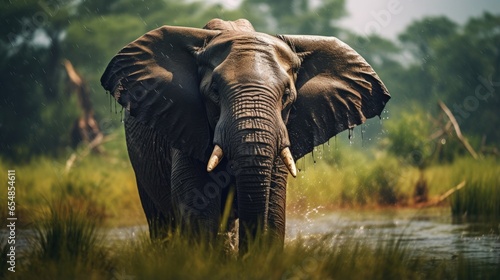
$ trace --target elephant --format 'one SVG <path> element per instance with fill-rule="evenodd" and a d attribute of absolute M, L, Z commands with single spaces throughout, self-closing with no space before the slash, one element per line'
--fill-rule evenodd
<path fill-rule="evenodd" d="M 391 96 L 386 87 L 370 65 L 356 51 L 336 37 L 300 35 L 271 35 L 255 31 L 248 20 L 227 21 L 213 18 L 204 28 L 165 26 L 150 31 L 124 47 L 112 58 L 101 78 L 101 84 L 125 110 L 124 125 L 129 156 L 135 175 L 140 198 L 148 223 L 151 238 L 163 238 L 167 232 L 178 229 L 201 239 L 214 240 L 220 232 L 228 230 L 227 221 L 238 219 L 239 251 L 247 252 L 250 241 L 261 236 L 268 236 L 273 243 L 283 244 L 285 235 L 286 186 L 289 172 L 294 178 L 297 174 L 296 161 L 340 132 L 364 123 L 368 119 L 380 115 Z"/>

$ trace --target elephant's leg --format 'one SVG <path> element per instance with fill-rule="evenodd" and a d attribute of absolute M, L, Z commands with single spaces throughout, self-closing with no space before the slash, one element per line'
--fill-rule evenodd
<path fill-rule="evenodd" d="M 139 193 L 141 201 L 149 226 L 151 238 L 164 238 L 168 232 L 173 230 L 174 222 L 174 218 L 170 186 L 171 164 L 170 153 L 170 149 L 164 138 L 156 133 L 151 129 L 135 121 L 134 117 L 126 116 L 125 123 L 126 139 L 129 157 L 135 173 Z"/>
<path fill-rule="evenodd" d="M 140 181 L 137 181 L 137 184 L 142 206 L 146 216 L 149 228 L 149 232 L 151 240 L 157 239 L 161 240 L 167 237 L 169 232 L 174 230 L 174 226 L 173 217 L 173 213 L 165 215 L 160 211 L 160 207 L 156 206 L 154 201 L 148 194 L 143 186 Z"/>
<path fill-rule="evenodd" d="M 286 214 L 285 212 L 286 208 L 286 189 L 288 172 L 281 158 L 276 158 L 271 179 L 269 203 L 268 227 L 268 231 L 272 241 L 277 244 L 283 244 L 285 236 Z"/>
<path fill-rule="evenodd" d="M 183 232 L 193 234 L 195 238 L 200 237 L 210 240 L 216 237 L 219 227 L 221 212 L 221 188 L 209 175 L 206 170 L 206 163 L 201 162 L 186 155 L 176 149 L 172 149 L 172 175 L 171 180 L 174 206 L 177 211 L 176 218 L 180 225 Z"/>

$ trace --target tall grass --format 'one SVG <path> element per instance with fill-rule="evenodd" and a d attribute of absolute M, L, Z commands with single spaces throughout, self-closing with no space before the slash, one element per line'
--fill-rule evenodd
<path fill-rule="evenodd" d="M 462 159 L 454 162 L 452 166 L 452 179 L 454 185 L 458 181 L 463 180 L 467 183 L 464 188 L 454 193 L 450 199 L 451 210 L 453 215 L 458 216 L 463 216 L 485 218 L 491 218 L 495 220 L 500 220 L 500 166 L 496 160 L 490 159 L 484 159 L 474 162 Z"/>
<path fill-rule="evenodd" d="M 365 148 L 361 149 L 340 143 L 317 148 L 313 157 L 309 154 L 296 163 L 301 170 L 296 178 L 290 178 L 287 195 L 288 213 L 296 213 L 302 215 L 317 208 L 400 206 L 410 206 L 414 203 L 413 194 L 416 183 L 420 180 L 420 171 L 416 168 L 382 152 Z M 17 204 L 16 213 L 20 225 L 31 223 L 27 213 L 46 208 L 46 201 L 58 197 L 63 192 L 76 204 L 84 202 L 90 198 L 94 204 L 93 210 L 103 216 L 107 226 L 120 226 L 144 224 L 145 220 L 135 183 L 135 177 L 125 152 L 121 137 L 117 137 L 114 141 L 106 143 L 109 147 L 104 155 L 91 155 L 78 162 L 69 173 L 65 173 L 65 159 L 36 158 L 27 164 L 10 166 L 4 162 L 0 161 L 1 170 L 16 169 L 16 196 Z M 458 214 L 499 216 L 498 187 L 499 169 L 498 161 L 491 159 L 476 160 L 464 158 L 447 165 L 432 165 L 423 170 L 423 177 L 427 183 L 429 197 L 437 197 L 464 180 L 468 181 L 466 187 L 451 197 L 453 213 Z M 5 218 L 6 209 L 0 209 L 0 218 Z M 5 181 L 6 172 L 1 172 L 0 178 Z M 4 191 L 0 196 L 0 200 L 6 200 Z"/>
<path fill-rule="evenodd" d="M 17 265 L 16 274 L 10 275 L 12 279 L 91 279 L 107 275 L 110 279 L 112 265 L 108 250 L 104 245 L 104 237 L 97 232 L 102 221 L 95 216 L 92 209 L 92 203 L 85 204 L 75 204 L 70 201 L 54 200 L 49 205 L 49 210 L 38 214 L 34 217 L 33 234 L 29 239 L 30 251 L 24 253 L 21 263 Z"/>
<path fill-rule="evenodd" d="M 106 144 L 105 154 L 101 155 L 90 155 L 77 162 L 69 172 L 65 172 L 65 162 L 68 157 L 54 158 L 45 157 L 33 158 L 29 163 L 19 164 L 11 164 L 0 160 L 0 180 L 6 182 L 7 169 L 16 169 L 16 215 L 18 219 L 18 225 L 24 226 L 32 222 L 29 213 L 42 209 L 47 211 L 47 200 L 60 199 L 63 192 L 66 198 L 76 204 L 80 204 L 90 200 L 94 203 L 94 210 L 105 217 L 105 225 L 109 226 L 126 225 L 133 225 L 146 222 L 140 202 L 136 186 L 134 173 L 126 154 L 123 135 Z M 0 218 L 4 218 L 7 210 L 2 207 L 0 211 Z M 7 192 L 0 192 L 0 200 L 5 201 Z"/>
<path fill-rule="evenodd" d="M 431 202 L 456 186 L 462 181 L 466 181 L 466 186 L 448 198 L 453 215 L 482 216 L 492 218 L 500 218 L 500 165 L 498 159 L 492 158 L 483 158 L 478 160 L 468 157 L 458 158 L 453 163 L 447 164 L 431 165 L 422 170 L 381 152 L 366 151 L 362 153 L 354 150 L 349 147 L 344 147 L 337 151 L 327 151 L 325 156 L 328 160 L 313 162 L 312 158 L 307 156 L 298 163 L 299 168 L 306 165 L 305 171 L 300 171 L 296 179 L 290 178 L 288 190 L 289 208 L 298 213 L 303 213 L 304 209 L 311 209 L 319 206 L 326 207 L 368 207 L 391 206 L 411 206 L 415 204 L 414 197 L 415 187 L 420 180 L 424 180 L 428 188 L 428 193 Z M 363 153 L 373 154 L 373 158 Z"/>
<path fill-rule="evenodd" d="M 418 178 L 418 171 L 415 167 L 403 165 L 394 157 L 372 151 L 359 151 L 349 147 L 341 147 L 332 152 L 327 150 L 324 157 L 328 160 L 314 162 L 307 156 L 299 161 L 298 166 L 305 165 L 306 169 L 300 172 L 296 179 L 290 179 L 288 190 L 290 205 L 294 208 L 302 209 L 306 205 L 322 205 L 326 207 L 366 207 L 396 205 L 406 205 L 410 203 L 413 187 Z"/>
<path fill-rule="evenodd" d="M 36 249 L 23 260 L 17 267 L 16 273 L 8 274 L 5 279 L 196 279 L 399 279 L 473 279 L 477 277 L 493 280 L 499 268 L 483 266 L 460 257 L 456 260 L 437 260 L 430 256 L 423 256 L 416 253 L 416 248 L 402 246 L 399 241 L 381 242 L 375 245 L 355 239 L 338 240 L 331 236 L 325 236 L 321 238 L 301 238 L 287 242 L 284 249 L 265 242 L 255 244 L 247 255 L 238 258 L 235 252 L 228 251 L 223 242 L 212 244 L 188 240 L 176 232 L 168 240 L 151 242 L 144 234 L 136 239 L 108 244 L 105 248 L 96 229 L 96 223 L 87 215 L 72 211 L 67 211 L 63 214 L 52 212 L 46 213 L 33 240 Z M 69 210 L 50 207 L 54 210 Z"/>
<path fill-rule="evenodd" d="M 101 238 L 101 227 L 145 223 L 136 188 L 133 171 L 121 148 L 109 149 L 104 156 L 89 156 L 75 166 L 70 173 L 64 173 L 64 159 L 38 158 L 26 165 L 12 166 L 0 161 L 1 170 L 16 169 L 16 196 L 18 221 L 35 229 L 30 252 L 21 257 L 15 274 L 0 273 L 10 279 L 125 279 L 130 276 L 136 279 L 291 279 L 468 279 L 479 275 L 486 280 L 500 274 L 500 268 L 485 267 L 461 257 L 454 260 L 435 260 L 430 256 L 416 255 L 416 248 L 402 247 L 398 242 L 373 244 L 357 240 L 340 241 L 327 237 L 316 241 L 311 238 L 287 242 L 284 250 L 271 246 L 254 246 L 250 254 L 242 258 L 227 253 L 227 248 L 220 244 L 207 244 L 192 242 L 176 234 L 164 243 L 150 242 L 146 237 L 112 244 Z M 414 167 L 403 164 L 395 158 L 373 150 L 357 151 L 351 147 L 331 145 L 316 151 L 314 160 L 310 155 L 297 164 L 301 171 L 296 179 L 290 178 L 288 189 L 288 210 L 301 215 L 317 207 L 376 207 L 380 205 L 410 205 L 414 184 L 419 180 L 420 172 Z M 459 159 L 454 164 L 430 166 L 424 171 L 431 196 L 438 196 L 465 179 L 468 185 L 450 198 L 453 211 L 459 215 L 482 215 L 498 217 L 499 195 L 499 164 L 494 158 L 475 161 L 471 159 Z"/>
<path fill-rule="evenodd" d="M 334 244 L 330 238 L 323 238 L 319 240 L 300 239 L 291 242 L 282 250 L 277 246 L 257 246 L 246 256 L 239 258 L 225 254 L 221 247 L 209 247 L 204 244 L 190 244 L 182 239 L 161 245 L 140 241 L 132 244 L 121 253 L 124 269 L 123 273 L 135 276 L 139 279 L 155 279 L 160 275 L 166 279 L 340 279 L 419 279 L 414 269 L 423 268 L 424 263 L 417 257 L 413 258 L 412 253 L 394 243 L 390 244 L 380 244 L 374 248 L 362 242 L 350 240 Z"/>

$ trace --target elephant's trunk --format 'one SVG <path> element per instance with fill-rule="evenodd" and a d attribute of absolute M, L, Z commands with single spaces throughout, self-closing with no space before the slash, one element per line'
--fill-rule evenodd
<path fill-rule="evenodd" d="M 280 145 L 282 136 L 279 131 L 277 117 L 272 108 L 266 108 L 267 103 L 263 104 L 255 100 L 248 102 L 238 102 L 238 107 L 244 110 L 233 110 L 231 125 L 227 126 L 229 130 L 227 145 L 228 149 L 227 155 L 233 166 L 236 179 L 238 214 L 240 224 L 239 231 L 239 240 L 240 250 L 243 254 L 247 249 L 250 241 L 266 230 L 269 210 L 269 196 L 273 164 L 279 155 Z"/>
<path fill-rule="evenodd" d="M 248 154 L 242 154 L 235 157 L 234 161 L 237 165 L 235 170 L 236 178 L 237 195 L 238 215 L 240 224 L 239 231 L 239 246 L 241 253 L 245 253 L 250 241 L 266 230 L 269 210 L 269 196 L 271 181 L 271 174 L 273 158 L 267 151 L 264 156 L 261 151 L 271 149 L 268 145 L 260 143 L 245 143 L 243 150 L 248 152 Z"/>
<path fill-rule="evenodd" d="M 289 148 L 287 147 L 281 150 L 280 156 L 285 165 L 290 173 L 293 177 L 296 177 L 296 174 L 297 170 L 295 164 Z M 224 154 L 222 150 L 219 145 L 215 145 L 207 166 L 207 171 L 210 172 L 217 167 L 217 166 L 221 160 Z"/>
<path fill-rule="evenodd" d="M 256 85 L 252 86 L 238 86 L 234 94 L 222 95 L 227 97 L 222 107 L 220 118 L 215 129 L 214 138 L 215 148 L 206 167 L 208 171 L 213 170 L 223 156 L 228 160 L 236 179 L 238 216 L 240 221 L 239 236 L 240 252 L 244 252 L 248 249 L 249 241 L 265 231 L 269 217 L 269 207 L 272 172 L 275 161 L 281 157 L 292 175 L 296 176 L 296 169 L 289 150 L 284 148 L 289 146 L 288 134 L 279 110 L 274 106 L 278 101 L 264 85 Z"/>

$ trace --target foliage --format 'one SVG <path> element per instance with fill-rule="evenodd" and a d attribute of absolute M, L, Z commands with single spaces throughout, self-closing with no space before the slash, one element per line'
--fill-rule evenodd
<path fill-rule="evenodd" d="M 455 23 L 444 17 L 430 17 L 414 22 L 400 35 L 400 39 L 412 53 L 417 62 L 410 67 L 409 78 L 414 81 L 407 85 L 411 88 L 410 98 L 419 102 L 426 109 L 435 107 L 436 100 L 442 100 L 448 105 L 459 122 L 464 133 L 485 137 L 486 143 L 497 145 L 500 139 L 498 135 L 498 118 L 493 116 L 495 108 L 499 105 L 500 100 L 495 93 L 500 77 L 499 63 L 500 59 L 500 34 L 498 27 L 500 16 L 486 13 L 479 17 L 470 19 L 464 26 L 460 27 Z"/>
<path fill-rule="evenodd" d="M 387 150 L 399 158 L 404 162 L 413 166 L 422 167 L 428 162 L 432 153 L 432 149 L 433 143 L 428 138 L 431 132 L 430 122 L 424 111 L 419 108 L 421 107 L 416 107 L 415 109 L 404 112 L 402 112 L 398 118 L 389 120 L 386 124 L 387 132 Z"/>
<path fill-rule="evenodd" d="M 357 144 L 347 146 L 343 143 L 337 143 L 338 146 L 330 149 L 325 148 L 322 154 L 322 159 L 313 164 L 309 158 L 303 159 L 297 163 L 299 168 L 304 165 L 308 167 L 301 171 L 296 179 L 290 178 L 288 192 L 288 206 L 292 212 L 301 213 L 317 207 L 342 207 L 365 206 L 375 207 L 382 206 L 407 205 L 412 194 L 411 182 L 419 176 L 416 169 L 410 166 L 403 168 L 399 159 L 382 153 L 372 158 L 366 154 L 373 154 L 374 150 L 366 150 L 366 148 L 352 147 Z"/>
<path fill-rule="evenodd" d="M 321 35 L 325 34 L 334 35 L 338 35 L 342 29 L 337 26 L 337 21 L 346 15 L 345 4 L 345 0 L 324 0 L 320 1 L 302 0 L 295 0 L 291 1 L 287 0 L 268 1 L 258 0 L 245 0 L 241 5 L 241 9 L 249 15 L 256 14 L 261 15 L 252 21 L 257 30 L 273 34 L 277 33 L 284 34 L 310 34 Z"/>
<path fill-rule="evenodd" d="M 361 36 L 339 27 L 338 20 L 346 15 L 345 0 L 331 0 L 313 1 L 309 0 L 277 1 L 245 0 L 235 9 L 228 9 L 221 5 L 192 1 L 156 0 L 145 3 L 128 0 L 96 1 L 30 0 L 4 2 L 0 4 L 1 15 L 5 22 L 0 41 L 0 75 L 5 78 L 0 81 L 3 92 L 0 102 L 0 153 L 3 158 L 28 161 L 30 157 L 45 153 L 59 156 L 69 145 L 69 131 L 78 114 L 74 97 L 68 94 L 67 81 L 61 63 L 62 59 L 68 58 L 89 84 L 99 124 L 106 127 L 108 133 L 119 126 L 119 122 L 108 122 L 109 103 L 100 86 L 99 78 L 109 59 L 124 45 L 147 31 L 165 24 L 201 27 L 210 19 L 216 17 L 226 19 L 249 18 L 259 32 L 332 35 L 345 39 L 373 65 L 394 96 L 388 106 L 389 115 L 397 116 L 412 106 L 434 113 L 436 100 L 444 100 L 459 120 L 464 133 L 483 140 L 488 146 L 500 142 L 496 112 L 500 98 L 495 93 L 500 77 L 498 67 L 500 59 L 498 26 L 499 16 L 486 13 L 470 20 L 462 26 L 441 15 L 415 20 L 400 35 L 396 42 L 375 35 Z"/>
<path fill-rule="evenodd" d="M 312 158 L 307 157 L 296 164 L 301 170 L 296 179 L 290 178 L 287 196 L 288 210 L 292 215 L 302 215 L 311 211 L 315 212 L 318 208 L 365 207 L 411 206 L 418 202 L 411 200 L 414 196 L 415 186 L 421 179 L 422 174 L 419 166 L 407 162 L 405 157 L 396 157 L 392 154 L 356 147 L 356 143 L 350 145 L 343 143 L 337 143 L 337 147 L 326 148 L 322 155 L 322 159 L 313 164 Z M 451 163 L 432 163 L 425 168 L 425 178 L 428 190 L 429 203 L 437 202 L 439 197 L 465 180 L 467 186 L 447 199 L 450 204 L 452 212 L 460 215 L 464 214 L 486 218 L 491 217 L 498 217 L 498 175 L 498 159 L 486 157 L 480 160 L 475 160 L 469 156 L 459 156 Z M 370 154 L 374 154 L 375 158 L 370 158 Z"/>

